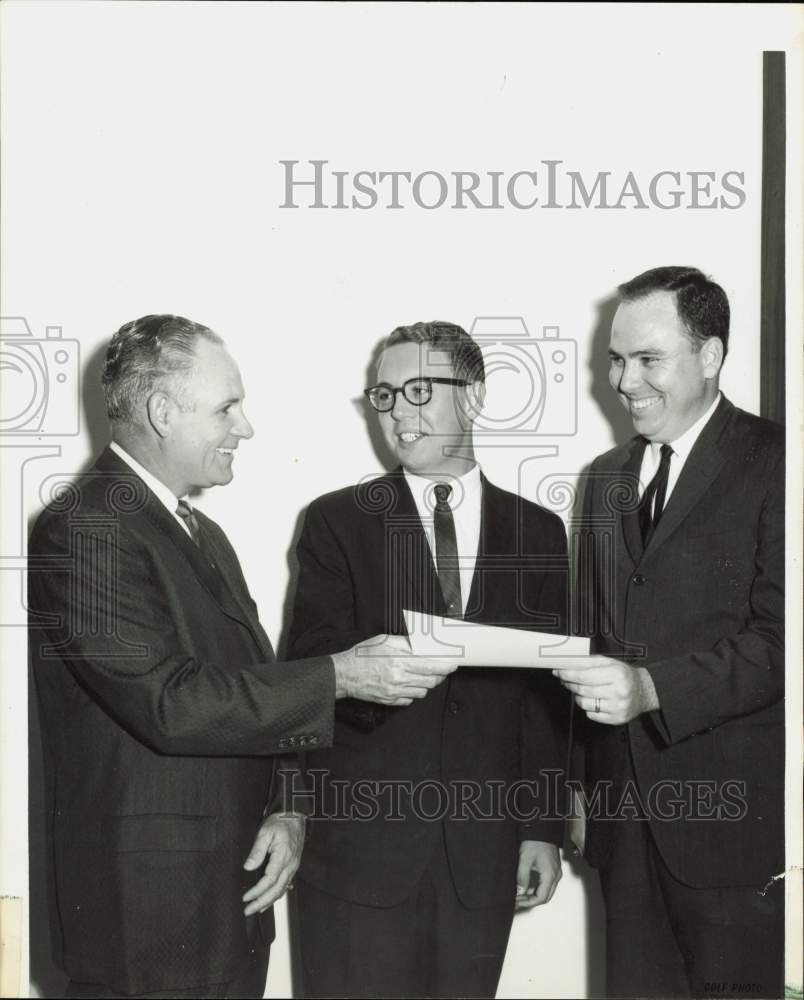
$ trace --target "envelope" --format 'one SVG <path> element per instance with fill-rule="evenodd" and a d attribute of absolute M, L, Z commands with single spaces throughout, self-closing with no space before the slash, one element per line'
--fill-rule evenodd
<path fill-rule="evenodd" d="M 404 615 L 413 654 L 431 657 L 459 657 L 461 666 L 537 669 L 549 669 L 572 666 L 572 659 L 589 656 L 589 640 L 584 638 L 466 622 L 461 620 L 405 610 Z"/>

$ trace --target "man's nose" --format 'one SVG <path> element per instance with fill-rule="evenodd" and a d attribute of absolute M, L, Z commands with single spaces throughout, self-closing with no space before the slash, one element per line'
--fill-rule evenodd
<path fill-rule="evenodd" d="M 627 393 L 631 392 L 638 388 L 642 381 L 641 372 L 638 361 L 635 359 L 624 362 L 617 387 L 620 392 Z"/>
<path fill-rule="evenodd" d="M 249 439 L 254 436 L 254 429 L 242 411 L 241 410 L 238 420 L 232 429 L 233 433 L 240 438 Z"/>
<path fill-rule="evenodd" d="M 402 389 L 399 388 L 394 391 L 394 404 L 391 410 L 391 414 L 394 420 L 400 420 L 418 411 L 419 407 L 412 405 L 406 398 Z"/>

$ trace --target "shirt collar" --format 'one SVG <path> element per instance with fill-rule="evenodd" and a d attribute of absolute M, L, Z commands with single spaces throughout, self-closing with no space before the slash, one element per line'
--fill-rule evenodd
<path fill-rule="evenodd" d="M 685 462 L 701 432 L 714 413 L 721 399 L 721 394 L 719 390 L 714 400 L 705 413 L 686 431 L 678 438 L 670 443 L 674 453 L 681 461 Z M 657 442 L 650 442 L 654 458 L 658 460 L 661 443 Z"/>
<path fill-rule="evenodd" d="M 460 476 L 450 476 L 430 478 L 413 474 L 403 469 L 405 478 L 419 508 L 432 510 L 434 503 L 431 495 L 433 486 L 439 482 L 445 482 L 453 487 L 453 494 L 450 499 L 451 506 L 465 503 L 469 505 L 479 503 L 481 494 L 481 472 L 479 464 L 475 463 L 469 470 Z"/>
<path fill-rule="evenodd" d="M 116 454 L 144 481 L 146 485 L 171 513 L 175 513 L 179 499 L 169 488 L 138 462 L 124 449 L 116 441 L 111 441 L 110 448 Z"/>

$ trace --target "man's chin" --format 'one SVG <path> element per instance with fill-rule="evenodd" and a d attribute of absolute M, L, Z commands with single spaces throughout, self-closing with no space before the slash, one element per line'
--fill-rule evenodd
<path fill-rule="evenodd" d="M 412 454 L 409 450 L 401 454 L 396 452 L 396 457 L 405 470 L 414 475 L 419 475 L 432 466 L 432 462 L 428 462 L 426 455 Z"/>
<path fill-rule="evenodd" d="M 218 473 L 213 477 L 211 477 L 209 482 L 200 487 L 204 489 L 216 486 L 224 486 L 230 483 L 234 477 L 233 470 L 231 470 L 227 473 Z"/>
<path fill-rule="evenodd" d="M 635 419 L 632 421 L 635 432 L 648 440 L 652 440 L 658 436 L 662 430 L 662 423 L 656 420 L 642 419 Z"/>
<path fill-rule="evenodd" d="M 408 471 L 414 474 L 427 463 L 427 453 L 418 443 L 412 446 L 407 446 L 395 444 L 392 450 L 395 459 L 400 464 Z"/>

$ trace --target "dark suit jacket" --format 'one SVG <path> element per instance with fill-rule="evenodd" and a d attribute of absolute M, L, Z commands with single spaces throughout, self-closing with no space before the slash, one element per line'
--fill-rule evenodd
<path fill-rule="evenodd" d="M 233 551 L 220 527 L 197 512 L 214 570 L 173 517 L 124 462 L 107 449 L 90 472 L 39 516 L 30 540 L 31 645 L 49 768 L 52 836 L 65 969 L 73 980 L 103 983 L 121 992 L 147 992 L 229 980 L 241 969 L 249 950 L 241 893 L 259 876 L 241 869 L 272 791 L 273 755 L 287 749 L 288 742 L 331 741 L 335 677 L 328 657 L 299 664 L 277 664 Z M 270 910 L 260 923 L 266 941 L 274 935 Z"/>
<path fill-rule="evenodd" d="M 555 786 L 561 786 L 564 763 L 558 714 L 568 717 L 569 705 L 552 676 L 531 677 L 527 671 L 464 668 L 409 707 L 390 708 L 349 700 L 337 703 L 334 749 L 308 753 L 308 766 L 346 784 L 345 803 L 357 808 L 358 819 L 315 819 L 302 864 L 302 877 L 340 898 L 373 906 L 391 906 L 403 900 L 415 885 L 431 855 L 443 824 L 416 817 L 410 793 L 394 805 L 382 791 L 384 782 L 397 781 L 420 789 L 419 810 L 435 816 L 452 810 L 421 784 L 433 780 L 476 791 L 476 813 L 496 815 L 487 783 L 498 782 L 504 791 L 521 779 L 538 781 L 541 771 L 552 769 Z M 443 614 L 444 606 L 426 537 L 403 473 L 398 472 L 324 496 L 310 504 L 298 548 L 300 571 L 289 649 L 294 657 L 338 651 L 377 633 L 405 634 L 402 609 Z M 567 596 L 566 539 L 560 518 L 484 480 L 479 554 L 465 617 L 468 621 L 552 631 L 565 631 Z M 472 819 L 471 806 L 463 819 L 447 819 L 443 827 L 453 880 L 463 904 L 473 908 L 512 901 L 520 838 L 562 842 L 562 821 L 547 818 L 547 793 L 524 791 L 506 819 Z M 361 808 L 360 790 L 366 791 L 380 782 L 379 816 Z M 319 812 L 344 814 L 332 794 L 320 796 Z M 552 813 L 560 811 L 552 793 Z"/>
<path fill-rule="evenodd" d="M 581 607 L 595 650 L 646 666 L 654 682 L 661 708 L 619 728 L 589 723 L 588 770 L 590 782 L 614 781 L 609 802 L 618 802 L 629 749 L 641 799 L 647 806 L 653 837 L 669 870 L 684 883 L 700 887 L 756 885 L 783 869 L 784 497 L 784 441 L 781 427 L 737 409 L 723 397 L 690 453 L 657 528 L 644 553 L 634 506 L 645 441 L 639 437 L 595 460 L 588 483 L 579 567 Z M 606 865 L 612 823 L 590 819 L 586 854 L 595 866 Z"/>

